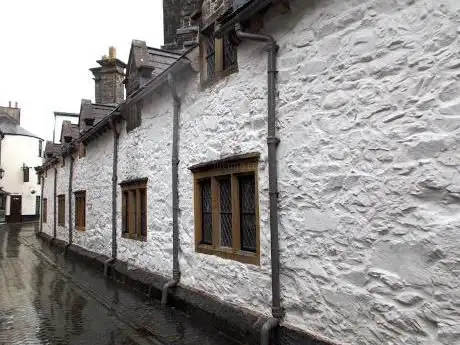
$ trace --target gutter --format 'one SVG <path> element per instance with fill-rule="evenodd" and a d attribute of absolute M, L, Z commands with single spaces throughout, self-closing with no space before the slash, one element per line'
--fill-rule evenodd
<path fill-rule="evenodd" d="M 277 64 L 277 53 L 279 48 L 274 38 L 269 35 L 258 34 L 243 32 L 240 27 L 239 22 L 244 20 L 251 13 L 253 13 L 255 7 L 264 5 L 267 1 L 263 0 L 253 2 L 254 8 L 243 10 L 235 15 L 229 22 L 225 23 L 225 27 L 217 28 L 218 35 L 222 35 L 224 32 L 235 29 L 237 37 L 242 40 L 248 40 L 262 42 L 266 42 L 268 46 L 267 85 L 267 122 L 268 126 L 267 139 L 269 171 L 269 206 L 270 226 L 271 248 L 272 291 L 272 316 L 264 324 L 261 331 L 261 345 L 268 345 L 271 331 L 276 330 L 281 321 L 284 317 L 284 310 L 281 305 L 280 290 L 279 232 L 278 229 L 278 194 L 277 153 L 277 147 L 280 141 L 276 134 L 276 86 Z M 234 27 L 230 26 L 231 23 Z"/>
<path fill-rule="evenodd" d="M 174 76 L 172 72 L 168 72 L 168 82 L 173 100 L 174 107 L 173 122 L 172 153 L 172 158 L 171 162 L 172 166 L 172 200 L 173 222 L 173 275 L 173 279 L 168 281 L 163 287 L 161 303 L 164 305 L 167 303 L 168 291 L 169 288 L 177 286 L 180 280 L 181 274 L 179 262 L 179 248 L 180 244 L 179 233 L 179 202 L 178 179 L 179 151 L 178 144 L 179 146 L 179 123 L 181 104 L 181 100 L 178 95 Z"/>

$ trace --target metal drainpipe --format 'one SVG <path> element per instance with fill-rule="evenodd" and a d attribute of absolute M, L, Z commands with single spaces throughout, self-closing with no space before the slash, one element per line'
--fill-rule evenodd
<path fill-rule="evenodd" d="M 73 232 L 72 211 L 72 202 L 73 182 L 73 174 L 74 158 L 72 152 L 70 152 L 70 156 L 69 177 L 68 195 L 69 215 L 69 237 L 68 244 L 65 249 L 73 243 Z"/>
<path fill-rule="evenodd" d="M 179 203 L 178 180 L 178 169 L 179 159 L 178 155 L 179 133 L 179 121 L 181 102 L 180 97 L 178 96 L 173 73 L 168 73 L 168 82 L 173 99 L 174 107 L 173 122 L 172 155 L 172 194 L 173 228 L 173 279 L 168 281 L 163 287 L 161 303 L 164 305 L 167 303 L 168 289 L 175 286 L 179 283 L 181 274 L 179 263 L 179 228 L 178 223 Z"/>
<path fill-rule="evenodd" d="M 118 181 L 117 173 L 118 157 L 119 137 L 120 133 L 117 127 L 116 120 L 112 117 L 113 141 L 113 159 L 112 182 L 112 256 L 104 262 L 104 275 L 107 276 L 109 272 L 108 271 L 108 265 L 115 261 L 117 257 L 117 220 L 116 216 L 117 198 L 117 179 Z"/>
<path fill-rule="evenodd" d="M 41 182 L 41 200 L 40 211 L 41 209 L 40 216 L 40 222 L 39 233 L 42 233 L 43 229 L 43 198 L 44 188 L 44 184 L 45 178 L 44 180 L 43 171 L 40 176 Z"/>
<path fill-rule="evenodd" d="M 53 235 L 53 239 L 56 239 L 57 235 L 57 213 L 56 215 L 57 209 L 57 169 L 58 168 L 54 167 L 54 193 L 53 191 L 54 197 L 54 201 L 53 205 L 54 211 L 54 216 Z"/>
<path fill-rule="evenodd" d="M 268 133 L 267 138 L 269 169 L 269 190 L 270 204 L 269 208 L 270 220 L 271 250 L 272 286 L 272 318 L 268 319 L 262 328 L 261 335 L 261 345 L 269 345 L 270 331 L 274 329 L 278 326 L 280 321 L 284 316 L 284 310 L 281 306 L 280 295 L 280 284 L 278 222 L 278 191 L 277 160 L 276 156 L 277 146 L 280 141 L 276 134 L 276 93 L 277 53 L 279 48 L 276 42 L 272 36 L 242 32 L 238 24 L 235 29 L 237 37 L 243 40 L 248 40 L 259 41 L 268 43 L 268 66 L 267 70 L 268 74 Z"/>

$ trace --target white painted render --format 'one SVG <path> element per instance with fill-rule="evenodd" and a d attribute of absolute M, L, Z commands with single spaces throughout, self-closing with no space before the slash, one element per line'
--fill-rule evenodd
<path fill-rule="evenodd" d="M 41 190 L 34 167 L 42 165 L 42 159 L 39 155 L 39 143 L 40 139 L 32 137 L 16 135 L 9 135 L 7 133 L 1 142 L 1 166 L 5 171 L 3 179 L 0 180 L 0 187 L 13 195 L 22 195 L 22 215 L 36 215 L 36 196 L 40 196 Z M 29 168 L 29 182 L 24 182 L 23 163 Z M 10 215 L 10 197 L 7 196 L 6 215 Z"/>
<path fill-rule="evenodd" d="M 312 3 L 298 0 L 291 2 L 291 12 L 283 15 L 271 12 L 266 15 L 265 30 L 274 36 L 280 45 L 279 60 L 277 126 L 281 142 L 278 149 L 280 208 L 281 291 L 286 314 L 285 324 L 347 344 L 414 344 L 435 345 L 460 344 L 460 275 L 458 259 L 460 255 L 460 177 L 458 148 L 460 135 L 459 33 L 460 4 L 457 0 L 328 1 Z M 179 90 L 183 98 L 180 127 L 179 170 L 181 283 L 233 304 L 270 315 L 271 284 L 266 133 L 266 52 L 262 43 L 244 42 L 238 48 L 238 72 L 202 91 L 198 91 L 198 75 L 183 80 Z M 261 154 L 259 169 L 260 266 L 248 265 L 194 252 L 192 177 L 189 166 L 225 156 L 255 151 Z M 128 134 L 123 126 L 120 136 L 118 182 L 128 179 L 148 177 L 148 241 L 144 242 L 120 238 L 121 204 L 119 187 L 117 203 L 119 259 L 169 277 L 172 269 L 171 152 L 173 104 L 167 89 L 154 92 L 153 99 L 144 101 L 142 125 Z M 74 190 L 87 190 L 87 231 L 74 234 L 75 242 L 88 249 L 110 256 L 111 236 L 112 133 L 107 133 L 88 145 L 86 158 L 76 160 Z M 46 190 L 53 187 L 49 169 Z"/>

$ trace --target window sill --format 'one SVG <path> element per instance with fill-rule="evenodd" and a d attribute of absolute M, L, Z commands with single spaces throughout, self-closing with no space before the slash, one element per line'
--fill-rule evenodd
<path fill-rule="evenodd" d="M 203 244 L 196 244 L 195 251 L 199 253 L 218 256 L 219 257 L 236 261 L 247 264 L 260 265 L 260 259 L 258 254 L 256 253 L 239 250 L 236 251 L 231 248 L 221 247 L 215 247 L 211 245 Z"/>
<path fill-rule="evenodd" d="M 145 236 L 132 233 L 122 233 L 122 238 L 130 239 L 140 241 L 145 242 L 147 241 L 147 237 Z"/>
<path fill-rule="evenodd" d="M 76 226 L 75 228 L 77 231 L 84 232 L 85 231 L 85 227 L 80 227 Z"/>
<path fill-rule="evenodd" d="M 214 76 L 211 78 L 207 80 L 202 80 L 200 85 L 201 91 L 202 91 L 212 86 L 221 80 L 230 75 L 238 72 L 238 65 L 234 65 L 229 67 L 225 70 L 224 71 L 216 72 Z"/>

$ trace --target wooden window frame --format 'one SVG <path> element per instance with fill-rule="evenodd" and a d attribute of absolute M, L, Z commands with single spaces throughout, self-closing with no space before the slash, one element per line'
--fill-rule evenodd
<path fill-rule="evenodd" d="M 48 205 L 48 200 L 47 198 L 43 198 L 42 201 L 43 205 L 42 206 L 42 219 L 43 223 L 47 223 L 47 219 Z"/>
<path fill-rule="evenodd" d="M 124 108 L 124 117 L 126 121 L 126 129 L 127 133 L 131 132 L 132 131 L 136 128 L 141 126 L 142 122 L 142 113 L 143 103 L 141 99 L 140 101 L 127 103 Z"/>
<path fill-rule="evenodd" d="M 224 37 L 218 38 L 214 36 L 214 25 L 210 25 L 201 32 L 200 39 L 200 48 L 201 70 L 201 85 L 203 89 L 210 86 L 219 80 L 233 73 L 238 72 L 237 46 L 233 44 L 233 49 L 235 49 L 236 58 L 234 64 L 230 64 L 224 68 L 225 62 L 224 63 L 225 55 L 225 48 L 224 44 L 232 44 L 230 39 L 226 33 Z M 212 76 L 208 76 L 208 59 L 210 55 L 214 55 L 214 72 Z M 208 54 L 208 41 L 214 37 L 214 49 L 212 54 Z"/>
<path fill-rule="evenodd" d="M 83 142 L 79 143 L 79 147 L 78 152 L 79 158 L 82 158 L 86 156 L 86 146 Z"/>
<path fill-rule="evenodd" d="M 65 194 L 61 194 L 57 196 L 58 206 L 58 225 L 61 226 L 65 226 Z"/>
<path fill-rule="evenodd" d="M 122 237 L 124 238 L 142 241 L 147 241 L 147 232 L 148 228 L 147 223 L 147 178 L 130 180 L 120 183 L 122 196 L 121 215 L 122 213 Z M 143 201 L 141 200 L 142 196 L 143 191 Z"/>
<path fill-rule="evenodd" d="M 75 229 L 79 231 L 85 231 L 86 223 L 86 191 L 76 191 L 75 193 L 74 191 L 75 203 Z"/>
<path fill-rule="evenodd" d="M 224 258 L 234 260 L 242 263 L 260 265 L 260 241 L 258 175 L 258 158 L 235 159 L 227 162 L 215 162 L 204 168 L 189 168 L 193 171 L 194 203 L 195 247 L 195 251 L 199 253 L 214 255 Z M 242 250 L 241 245 L 240 212 L 239 183 L 238 177 L 250 174 L 254 176 L 255 190 L 255 207 L 256 245 L 255 252 Z M 232 222 L 232 247 L 225 247 L 221 246 L 221 241 L 220 222 L 219 218 L 220 212 L 218 178 L 225 176 L 231 176 Z M 200 182 L 205 179 L 211 179 L 212 217 L 212 244 L 206 244 L 202 243 L 202 204 Z"/>

